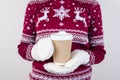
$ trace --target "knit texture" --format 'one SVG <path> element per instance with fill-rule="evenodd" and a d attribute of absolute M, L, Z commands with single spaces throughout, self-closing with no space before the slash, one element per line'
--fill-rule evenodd
<path fill-rule="evenodd" d="M 22 33 L 22 37 L 20 42 L 18 46 L 18 52 L 22 58 L 29 61 L 33 61 L 33 71 L 32 71 L 30 76 L 31 78 L 31 80 L 43 80 L 52 79 L 52 80 L 57 78 L 57 80 L 62 80 L 62 79 L 67 77 L 68 78 L 72 80 L 74 79 L 81 80 L 90 80 L 91 72 L 91 65 L 100 63 L 104 58 L 106 52 L 104 48 L 103 34 L 102 19 L 101 11 L 99 3 L 95 0 L 30 0 L 30 1 L 27 6 L 24 21 L 24 25 Z M 41 61 L 35 61 L 31 56 L 31 50 L 35 43 L 37 43 L 38 40 L 43 38 L 50 37 L 51 34 L 56 32 L 60 31 L 63 30 L 73 35 L 72 48 L 71 52 L 72 51 L 76 49 L 79 49 L 84 50 L 88 52 L 90 56 L 90 60 L 88 64 L 80 66 L 73 72 L 69 74 L 63 75 L 54 74 L 50 73 L 45 70 L 44 70 L 43 66 L 45 63 L 52 62 L 52 58 L 43 62 Z"/>

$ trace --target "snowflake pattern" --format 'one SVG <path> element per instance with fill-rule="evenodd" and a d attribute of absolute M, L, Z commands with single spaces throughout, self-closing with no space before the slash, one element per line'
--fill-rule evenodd
<path fill-rule="evenodd" d="M 58 23 L 59 26 L 64 26 L 64 23 L 62 21 L 64 18 L 69 17 L 71 16 L 69 15 L 70 9 L 68 8 L 66 9 L 63 5 L 65 2 L 64 0 L 59 0 L 59 4 L 61 5 L 60 7 L 55 9 L 54 7 L 54 10 L 52 6 L 52 8 L 55 13 L 51 16 L 56 17 L 58 17 L 59 18 L 61 22 Z M 31 23 L 33 23 L 33 18 L 34 20 L 35 16 L 34 14 L 31 19 L 28 21 Z M 48 22 L 51 20 L 48 18 L 48 14 L 45 21 Z M 93 10 L 94 13 L 98 12 L 97 11 L 97 8 Z M 95 21 L 92 21 L 91 24 L 93 24 L 93 27 L 96 26 L 94 25 Z M 75 24 L 76 28 L 77 27 L 81 26 L 79 24 Z M 75 23 L 78 21 L 74 18 L 73 21 Z M 26 29 L 29 30 L 30 30 L 29 24 Z M 93 31 L 97 31 L 97 28 L 93 28 Z M 50 6 L 53 5 L 51 1 L 49 4 Z M 70 4 L 74 6 L 75 6 L 75 5 L 74 1 L 73 3 Z M 97 16 L 98 18 L 101 17 L 99 13 Z M 98 26 L 102 25 L 100 24 L 102 23 L 98 22 Z M 32 9 L 30 8 L 26 9 L 29 11 Z M 77 19 L 79 16 L 81 19 L 80 14 L 78 17 L 76 12 Z M 88 18 L 91 19 L 91 15 L 89 15 Z M 45 28 L 47 24 L 43 24 L 43 25 Z M 26 20 L 25 24 L 27 25 L 28 23 Z M 27 15 L 29 18 L 30 15 L 31 14 Z M 69 7 L 71 5 L 66 5 Z M 45 16 L 45 12 L 44 14 L 43 18 Z M 86 14 L 82 14 L 85 16 L 86 16 Z M 33 9 L 36 10 L 36 8 Z M 87 21 L 90 22 L 90 21 L 91 20 Z M 53 0 L 56 1 L 58 0 Z M 45 9 L 46 10 L 47 10 L 47 8 Z M 88 10 L 87 8 L 86 10 Z M 95 17 L 94 15 L 93 17 Z M 44 5 L 44 4 L 43 3 L 43 5 Z M 49 10 L 50 9 L 48 9 L 48 10 Z M 83 11 L 84 11 L 84 10 L 83 9 Z M 44 9 L 43 9 L 43 10 L 44 10 Z"/>
<path fill-rule="evenodd" d="M 55 13 L 53 16 L 54 17 L 60 17 L 58 18 L 62 21 L 65 17 L 70 17 L 68 13 L 70 10 L 71 9 L 66 9 L 62 6 L 61 5 L 60 9 L 54 9 Z"/>

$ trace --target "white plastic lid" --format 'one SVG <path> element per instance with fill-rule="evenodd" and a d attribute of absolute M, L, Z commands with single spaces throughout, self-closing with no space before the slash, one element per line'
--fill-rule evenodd
<path fill-rule="evenodd" d="M 54 40 L 72 40 L 73 39 L 73 35 L 69 33 L 68 33 L 65 31 L 58 31 L 60 32 L 51 34 L 51 39 Z"/>

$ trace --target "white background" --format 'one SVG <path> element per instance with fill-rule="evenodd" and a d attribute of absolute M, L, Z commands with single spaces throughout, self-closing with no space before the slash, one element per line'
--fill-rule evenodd
<path fill-rule="evenodd" d="M 17 52 L 17 46 L 19 42 L 21 37 L 21 33 L 23 25 L 23 22 L 26 5 L 28 2 L 28 0 L 0 0 L 0 80 L 28 80 L 28 75 L 31 70 L 31 62 L 26 61 L 21 58 L 20 57 Z M 120 19 L 120 0 L 101 0 L 100 2 L 103 16 L 104 30 L 104 34 L 105 46 L 107 53 L 105 59 L 101 64 L 95 65 L 93 67 L 93 73 L 92 80 L 120 80 L 120 50 Z"/>

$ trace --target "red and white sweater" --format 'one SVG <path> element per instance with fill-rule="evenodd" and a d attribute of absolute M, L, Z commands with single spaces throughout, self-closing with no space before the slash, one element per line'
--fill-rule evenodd
<path fill-rule="evenodd" d="M 19 45 L 18 46 L 18 51 L 21 57 L 26 60 L 31 61 L 33 61 L 33 69 L 30 76 L 32 77 L 30 78 L 34 80 L 40 79 L 44 80 L 51 79 L 57 79 L 57 80 L 61 79 L 65 80 L 67 78 L 68 80 L 68 78 L 72 80 L 75 79 L 89 79 L 90 78 L 92 69 L 91 70 L 91 65 L 100 63 L 104 58 L 106 52 L 105 52 L 104 48 L 103 35 L 102 20 L 101 11 L 99 3 L 95 0 L 30 0 L 30 1 L 27 6 L 24 21 L 24 25 L 23 29 L 22 38 Z M 88 64 L 87 65 L 83 65 L 77 68 L 74 72 L 64 75 L 55 74 L 47 72 L 43 67 L 44 64 L 50 62 L 52 62 L 52 58 L 43 62 L 41 61 L 35 61 L 31 56 L 31 50 L 34 45 L 39 39 L 43 38 L 48 37 L 53 33 L 60 31 L 61 30 L 63 30 L 73 35 L 72 49 L 71 51 L 75 50 L 76 49 L 80 49 L 84 50 L 88 52 L 90 56 L 90 60 Z"/>

